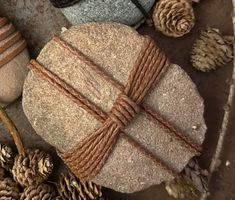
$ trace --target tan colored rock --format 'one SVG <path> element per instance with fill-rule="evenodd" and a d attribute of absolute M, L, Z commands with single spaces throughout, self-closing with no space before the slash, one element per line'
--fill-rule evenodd
<path fill-rule="evenodd" d="M 0 105 L 5 106 L 12 102 L 20 96 L 22 92 L 24 80 L 28 72 L 27 65 L 30 59 L 28 51 L 26 48 L 26 44 L 24 38 L 23 40 L 19 32 L 15 30 L 14 26 L 8 22 L 5 18 L 0 18 Z M 5 19 L 6 23 L 3 23 Z M 2 26 L 1 24 L 2 21 Z"/>
<path fill-rule="evenodd" d="M 48 142 L 61 151 L 69 150 L 81 140 L 94 131 L 100 126 L 100 122 L 61 93 L 51 85 L 36 74 L 30 72 L 26 79 L 23 94 L 23 108 L 25 113 L 36 132 L 40 135 Z M 139 55 L 140 51 L 143 46 L 144 37 L 131 28 L 126 26 L 114 23 L 89 23 L 77 27 L 73 27 L 63 33 L 61 37 L 76 48 L 80 50 L 117 81 L 124 85 L 127 81 L 128 77 L 136 59 Z M 179 66 L 172 64 L 166 74 L 159 83 L 145 99 L 144 103 L 163 116 L 179 129 L 187 136 L 197 144 L 202 144 L 204 137 L 206 127 L 203 117 L 204 108 L 203 101 L 198 92 L 195 86 L 187 75 Z M 125 139 L 120 138 L 106 163 L 99 173 L 93 180 L 97 184 L 105 186 L 121 192 L 134 192 L 173 178 L 170 174 L 165 171 L 131 145 Z M 37 59 L 42 64 L 47 68 L 52 71 L 83 94 L 87 98 L 106 112 L 110 111 L 119 91 L 95 73 L 85 64 L 59 45 L 54 41 L 50 41 L 43 49 Z M 165 162 L 176 171 L 180 172 L 194 154 L 189 151 L 185 146 L 183 146 L 163 128 L 150 121 L 145 115 L 139 114 L 136 118 L 124 131 L 130 135 L 159 158 Z"/>

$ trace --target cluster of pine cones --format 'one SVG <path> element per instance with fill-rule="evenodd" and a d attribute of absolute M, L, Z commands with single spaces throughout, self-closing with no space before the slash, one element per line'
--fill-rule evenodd
<path fill-rule="evenodd" d="M 192 48 L 191 53 L 191 60 L 193 67 L 201 71 L 206 72 L 216 69 L 218 67 L 223 66 L 229 62 L 233 59 L 233 52 L 232 45 L 234 42 L 234 38 L 223 36 L 218 29 L 212 28 L 207 28 L 204 30 L 202 30 L 199 36 L 195 41 Z M 167 36 L 178 38 L 176 37 L 181 37 L 190 32 L 194 26 L 195 22 L 195 16 L 193 8 L 193 3 L 195 2 L 199 4 L 200 0 L 159 0 L 156 4 L 153 14 L 153 18 L 154 24 L 156 29 Z"/>
<path fill-rule="evenodd" d="M 0 145 L 0 200 L 69 200 L 103 200 L 107 199 L 103 195 L 101 186 L 99 186 L 91 182 L 81 182 L 70 173 L 66 174 L 61 174 L 58 181 L 55 183 L 51 182 L 47 182 L 48 176 L 52 173 L 53 169 L 53 162 L 51 156 L 43 151 L 36 149 L 27 149 L 25 155 L 18 155 L 14 156 L 12 149 L 5 145 Z"/>

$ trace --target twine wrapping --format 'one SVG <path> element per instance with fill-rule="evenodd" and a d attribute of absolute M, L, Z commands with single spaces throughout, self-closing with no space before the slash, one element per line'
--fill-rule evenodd
<path fill-rule="evenodd" d="M 22 40 L 16 48 L 11 50 L 9 53 L 7 53 L 5 57 L 1 59 L 0 60 L 0 68 L 2 67 L 9 62 L 23 51 L 27 46 L 26 41 L 22 39 Z"/>
<path fill-rule="evenodd" d="M 200 148 L 178 131 L 168 122 L 155 113 L 150 110 L 146 110 L 141 105 L 144 98 L 159 80 L 166 71 L 170 63 L 167 57 L 158 48 L 150 38 L 146 37 L 144 48 L 141 51 L 131 72 L 127 83 L 125 87 L 116 82 L 98 68 L 99 67 L 78 50 L 73 48 L 59 37 L 54 37 L 53 40 L 69 51 L 86 64 L 93 70 L 115 86 L 119 88 L 121 92 L 115 102 L 110 112 L 106 113 L 98 107 L 85 98 L 82 94 L 36 61 L 32 60 L 29 66 L 30 69 L 58 89 L 62 93 L 68 97 L 102 123 L 102 125 L 93 133 L 89 135 L 67 152 L 59 152 L 60 156 L 77 177 L 84 181 L 90 180 L 92 178 L 101 170 L 112 150 L 119 136 L 121 136 L 133 146 L 152 160 L 163 169 L 173 176 L 177 177 L 177 173 L 165 163 L 156 157 L 152 152 L 145 148 L 124 132 L 125 127 L 133 120 L 138 113 L 143 112 L 153 121 L 162 125 L 177 139 L 190 150 L 197 154 L 200 152 Z"/>
<path fill-rule="evenodd" d="M 138 0 L 131 0 L 132 3 L 136 6 L 146 19 L 150 18 L 150 16 L 146 10 Z"/>
<path fill-rule="evenodd" d="M 0 54 L 3 54 L 0 59 L 0 69 L 2 67 L 13 59 L 24 50 L 27 46 L 26 42 L 22 37 L 19 31 L 17 31 L 13 25 L 14 24 L 9 23 L 7 19 L 5 18 L 0 18 L 0 29 L 2 29 L 0 35 Z"/>
<path fill-rule="evenodd" d="M 57 8 L 63 8 L 71 6 L 79 2 L 81 0 L 50 0 L 53 6 Z"/>

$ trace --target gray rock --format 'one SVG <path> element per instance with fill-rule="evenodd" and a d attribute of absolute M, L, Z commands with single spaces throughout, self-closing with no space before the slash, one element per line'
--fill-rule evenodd
<path fill-rule="evenodd" d="M 66 151 L 73 147 L 86 136 L 94 131 L 100 126 L 100 122 L 48 83 L 31 71 L 26 79 L 23 94 L 23 109 L 33 127 L 41 137 L 61 151 Z M 62 38 L 81 51 L 116 80 L 123 85 L 127 82 L 130 72 L 143 46 L 145 38 L 129 27 L 115 23 L 89 23 L 77 27 L 73 27 L 62 34 Z M 160 82 L 145 99 L 144 104 L 158 112 L 179 129 L 187 136 L 197 144 L 202 144 L 206 128 L 203 116 L 204 108 L 203 101 L 191 80 L 179 66 L 172 64 L 167 72 Z M 161 182 L 173 179 L 173 176 L 136 149 L 121 137 L 118 141 L 112 153 L 99 173 L 94 177 L 93 181 L 99 184 L 121 192 L 133 192 L 144 189 Z M 41 63 L 79 91 L 88 99 L 106 112 L 110 110 L 120 91 L 97 74 L 75 56 L 52 40 L 43 49 L 37 59 Z M 177 172 L 181 171 L 194 154 L 184 146 L 164 128 L 152 122 L 143 114 L 139 114 L 132 123 L 126 127 L 125 132 L 161 159 Z"/>
<path fill-rule="evenodd" d="M 60 9 L 62 12 L 73 25 L 78 25 L 83 23 L 92 22 L 97 22 L 112 21 L 117 22 L 128 25 L 134 25 L 138 23 L 143 17 L 143 15 L 137 7 L 129 0 L 82 0 L 76 4 L 72 6 Z M 150 10 L 154 4 L 155 0 L 139 0 L 139 1 L 146 11 L 150 11 Z"/>

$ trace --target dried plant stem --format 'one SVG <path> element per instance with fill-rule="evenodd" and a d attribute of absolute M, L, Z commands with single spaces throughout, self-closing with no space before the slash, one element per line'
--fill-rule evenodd
<path fill-rule="evenodd" d="M 0 105 L 0 119 L 5 127 L 9 132 L 13 138 L 16 145 L 17 149 L 19 153 L 20 154 L 24 156 L 25 156 L 25 150 L 23 146 L 23 144 L 21 140 L 20 135 L 16 127 L 3 108 Z"/>
<path fill-rule="evenodd" d="M 235 59 L 234 61 L 233 73 L 232 75 L 229 93 L 228 99 L 226 104 L 225 109 L 224 115 L 221 128 L 217 145 L 216 150 L 214 154 L 211 162 L 210 167 L 211 176 L 209 177 L 209 181 L 211 180 L 212 174 L 216 169 L 218 165 L 218 163 L 220 159 L 224 144 L 224 142 L 227 132 L 229 121 L 231 113 L 231 108 L 234 100 L 235 92 Z M 203 193 L 200 199 L 201 200 L 206 200 L 209 194 L 207 193 Z M 233 17 L 233 21 L 234 31 L 235 33 L 235 17 Z M 234 13 L 235 15 L 235 0 L 233 0 L 233 5 Z M 235 50 L 235 47 L 234 48 Z"/>

